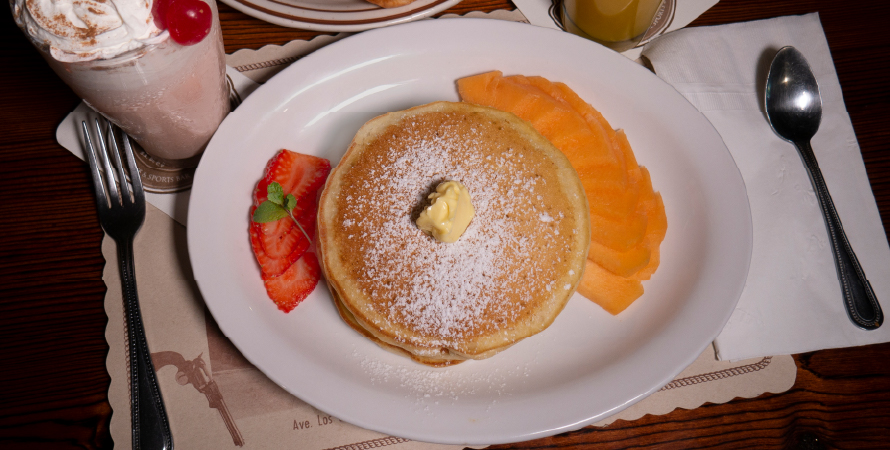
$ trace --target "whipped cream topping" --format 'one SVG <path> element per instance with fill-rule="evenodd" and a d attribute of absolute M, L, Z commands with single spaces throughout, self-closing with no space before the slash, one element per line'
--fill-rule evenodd
<path fill-rule="evenodd" d="M 53 58 L 65 62 L 73 62 L 112 58 L 123 53 L 145 46 L 161 42 L 168 37 L 169 33 L 158 28 L 154 23 L 151 11 L 151 0 L 10 0 L 16 22 L 38 44 L 47 45 Z"/>

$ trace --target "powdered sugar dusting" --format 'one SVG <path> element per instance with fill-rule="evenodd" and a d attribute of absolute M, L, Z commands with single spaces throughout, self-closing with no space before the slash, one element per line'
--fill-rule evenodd
<path fill-rule="evenodd" d="M 411 127 L 402 127 L 378 139 L 379 151 L 369 153 L 367 164 L 357 163 L 351 170 L 356 172 L 358 182 L 344 187 L 338 218 L 344 227 L 342 247 L 361 254 L 363 273 L 354 273 L 356 280 L 371 297 L 375 308 L 388 322 L 405 324 L 429 344 L 448 346 L 466 336 L 483 334 L 517 319 L 537 292 L 552 290 L 556 281 L 570 267 L 539 255 L 569 248 L 571 232 L 559 233 L 560 226 L 572 226 L 564 214 L 543 203 L 541 194 L 548 181 L 535 172 L 534 165 L 541 164 L 505 144 L 500 148 L 481 148 L 483 142 L 493 142 L 485 137 L 499 125 L 461 127 L 461 115 L 437 123 L 436 133 L 432 133 L 423 116 L 415 117 Z M 426 236 L 414 223 L 418 208 L 427 205 L 426 196 L 439 182 L 457 180 L 468 188 L 476 214 L 463 236 L 454 244 L 440 243 Z M 547 239 L 530 239 L 527 234 L 529 226 L 550 228 Z"/>

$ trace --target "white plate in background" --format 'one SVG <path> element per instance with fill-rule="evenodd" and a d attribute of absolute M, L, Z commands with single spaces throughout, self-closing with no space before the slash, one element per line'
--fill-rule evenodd
<path fill-rule="evenodd" d="M 416 0 L 408 5 L 394 8 L 382 8 L 363 0 L 220 0 L 225 4 L 258 19 L 282 26 L 320 31 L 343 31 L 354 32 L 407 22 L 431 16 L 460 2 L 460 0 Z"/>

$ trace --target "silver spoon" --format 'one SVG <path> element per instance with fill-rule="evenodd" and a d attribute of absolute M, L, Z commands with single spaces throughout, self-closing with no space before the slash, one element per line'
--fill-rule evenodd
<path fill-rule="evenodd" d="M 810 141 L 819 128 L 822 114 L 822 104 L 818 86 L 815 78 L 802 54 L 793 47 L 788 46 L 779 50 L 771 64 L 767 78 L 765 93 L 766 112 L 773 130 L 781 137 L 795 144 L 809 173 L 816 195 L 824 215 L 848 314 L 853 323 L 867 330 L 872 330 L 881 326 L 883 319 L 882 310 L 845 234 L 813 152 Z"/>

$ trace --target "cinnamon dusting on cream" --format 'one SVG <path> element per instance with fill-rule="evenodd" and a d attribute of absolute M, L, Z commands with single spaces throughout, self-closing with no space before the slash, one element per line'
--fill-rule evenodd
<path fill-rule="evenodd" d="M 150 2 L 142 0 L 13 0 L 13 17 L 17 23 L 36 44 L 47 47 L 53 58 L 65 62 L 86 61 L 96 59 L 108 59 L 129 51 L 161 42 L 169 36 L 167 32 L 156 27 L 152 18 Z"/>

